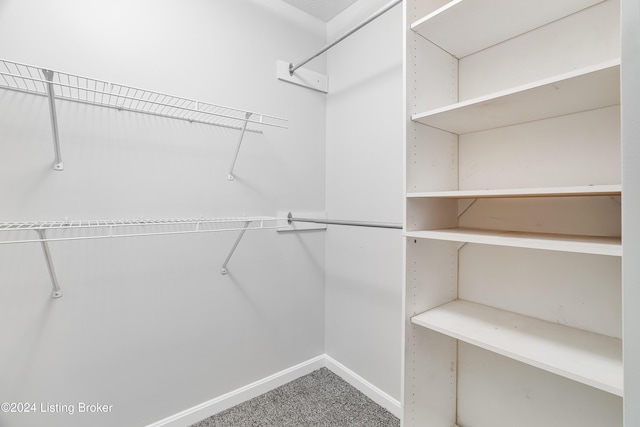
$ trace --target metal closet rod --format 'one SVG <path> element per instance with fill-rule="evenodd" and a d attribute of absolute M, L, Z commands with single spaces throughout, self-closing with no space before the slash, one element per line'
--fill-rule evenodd
<path fill-rule="evenodd" d="M 289 67 L 289 71 L 290 75 L 293 75 L 294 71 L 307 63 L 331 48 L 352 34 L 360 29 L 386 12 L 398 4 L 402 2 L 402 0 L 393 0 L 381 9 L 372 15 L 364 21 L 344 34 L 336 40 L 330 43 L 324 47 L 319 51 L 313 55 L 303 60 L 296 64 L 290 63 Z"/>
<path fill-rule="evenodd" d="M 293 222 L 304 222 L 321 224 L 334 225 L 352 226 L 365 227 L 382 228 L 395 229 L 402 229 L 402 224 L 396 223 L 367 222 L 363 221 L 331 220 L 333 219 L 321 219 L 299 218 L 293 217 L 292 213 L 289 213 L 287 217 L 289 225 Z"/>

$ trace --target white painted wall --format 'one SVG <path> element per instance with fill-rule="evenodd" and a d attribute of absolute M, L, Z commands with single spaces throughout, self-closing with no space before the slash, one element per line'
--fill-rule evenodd
<path fill-rule="evenodd" d="M 65 171 L 52 171 L 53 154 L 46 99 L 0 89 L 0 221 L 123 218 L 217 217 L 235 215 L 275 215 L 277 211 L 323 211 L 325 202 L 325 96 L 275 80 L 275 60 L 301 58 L 325 42 L 325 25 L 279 1 L 129 0 L 96 1 L 76 0 L 1 0 L 0 5 L 0 57 L 16 61 L 289 118 L 289 130 L 265 129 L 264 135 L 248 134 L 239 156 L 234 183 L 225 180 L 238 133 L 230 130 L 62 102 L 57 103 Z M 50 300 L 50 283 L 39 244 L 0 245 L 0 401 L 76 405 L 80 402 L 114 405 L 108 414 L 0 414 L 1 427 L 144 426 L 324 353 L 324 294 L 325 232 L 283 233 L 264 231 L 247 233 L 229 265 L 230 274 L 222 277 L 218 271 L 237 235 L 226 233 L 50 243 L 64 297 Z M 325 72 L 322 58 L 309 67 Z"/>
<path fill-rule="evenodd" d="M 327 97 L 327 192 L 326 205 L 329 218 L 402 223 L 402 6 L 397 6 L 330 50 L 327 59 L 329 90 Z M 326 239 L 326 352 L 396 400 L 400 401 L 402 253 L 401 231 L 329 226 Z M 385 5 L 387 1 L 358 1 L 328 23 L 327 39 L 333 40 Z"/>

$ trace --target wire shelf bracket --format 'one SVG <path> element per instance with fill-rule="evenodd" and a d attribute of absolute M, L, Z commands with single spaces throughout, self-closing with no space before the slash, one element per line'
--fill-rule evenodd
<path fill-rule="evenodd" d="M 226 275 L 228 273 L 227 266 L 234 253 L 243 237 L 247 229 L 250 224 L 250 221 L 247 221 L 244 227 L 240 232 L 237 238 L 228 255 L 223 264 L 221 269 L 221 273 L 222 275 Z"/>
<path fill-rule="evenodd" d="M 63 170 L 64 166 L 62 161 L 56 109 L 56 102 L 67 101 L 166 118 L 238 130 L 241 133 L 229 175 L 229 180 L 233 180 L 233 171 L 245 132 L 262 133 L 265 126 L 286 129 L 287 119 L 278 117 L 161 93 L 115 83 L 0 59 L 0 88 L 40 96 L 44 96 L 48 99 L 55 154 L 54 170 Z"/>
<path fill-rule="evenodd" d="M 250 118 L 252 113 L 247 112 L 245 116 L 245 120 L 242 126 L 241 132 L 239 138 L 231 166 L 229 171 L 228 178 L 229 181 L 233 181 L 235 178 L 233 172 L 240 150 L 241 146 L 246 130 L 248 121 Z"/>
<path fill-rule="evenodd" d="M 107 220 L 90 220 L 19 222 L 12 222 L 0 223 L 0 244 L 32 243 L 37 242 L 41 244 L 52 286 L 51 298 L 60 298 L 63 294 L 58 281 L 48 243 L 54 241 L 61 241 L 99 239 L 163 235 L 222 232 L 229 231 L 236 231 L 240 232 L 222 266 L 222 274 L 227 274 L 227 266 L 247 230 L 283 229 L 290 228 L 287 218 L 275 217 L 239 217 L 241 218 L 157 219 Z M 37 238 L 30 237 L 35 230 Z"/>
<path fill-rule="evenodd" d="M 52 260 L 50 252 L 46 238 L 46 231 L 43 229 L 37 229 L 36 231 L 41 241 L 41 245 L 46 262 L 51 282 L 52 282 L 52 289 L 51 298 L 58 298 L 62 297 L 62 292 L 59 285 Z"/>
<path fill-rule="evenodd" d="M 53 170 L 62 171 L 64 167 L 62 161 L 59 140 L 57 117 L 55 102 L 55 92 L 53 82 L 54 71 L 43 69 L 42 71 L 47 81 L 46 86 L 50 116 L 51 122 L 52 134 L 54 146 L 55 160 L 54 159 Z"/>

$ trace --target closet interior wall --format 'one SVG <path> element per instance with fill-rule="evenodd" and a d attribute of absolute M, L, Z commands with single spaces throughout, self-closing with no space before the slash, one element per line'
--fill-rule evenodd
<path fill-rule="evenodd" d="M 329 89 L 327 96 L 327 197 L 327 212 L 331 217 L 357 220 L 401 223 L 402 212 L 402 6 L 398 5 L 332 48 L 327 54 Z M 326 253 L 326 350 L 328 354 L 368 381 L 389 397 L 394 412 L 399 415 L 400 386 L 402 241 L 401 231 L 352 227 L 328 227 Z M 328 23 L 327 40 L 334 40 L 385 5 L 388 1 L 358 1 Z"/>
<path fill-rule="evenodd" d="M 54 171 L 47 98 L 0 89 L 0 221 L 81 219 L 182 218 L 276 215 L 279 211 L 325 211 L 325 95 L 279 82 L 275 77 L 275 58 L 302 57 L 325 42 L 325 25 L 282 2 L 242 1 L 159 1 L 7 0 L 0 2 L 0 58 L 286 118 L 289 129 L 265 128 L 262 134 L 246 134 L 231 183 L 226 178 L 240 132 L 235 130 L 61 101 L 56 104 L 65 171 Z M 238 234 L 224 233 L 55 242 L 49 244 L 64 297 L 50 299 L 50 281 L 39 243 L 0 245 L 0 401 L 61 404 L 102 403 L 113 407 L 105 414 L 58 413 L 0 414 L 0 424 L 5 427 L 68 426 L 145 426 L 324 353 L 324 232 L 286 233 L 269 230 L 246 233 L 229 265 L 229 275 L 220 275 L 220 268 Z M 323 58 L 308 66 L 325 73 Z"/>

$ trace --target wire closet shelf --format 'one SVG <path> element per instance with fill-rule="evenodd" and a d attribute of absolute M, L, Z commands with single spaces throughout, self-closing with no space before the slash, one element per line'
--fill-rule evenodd
<path fill-rule="evenodd" d="M 0 87 L 11 90 L 49 97 L 47 86 L 52 84 L 55 98 L 64 100 L 175 119 L 242 130 L 246 122 L 246 131 L 260 133 L 262 126 L 286 128 L 287 119 L 255 112 L 238 109 L 152 91 L 77 75 L 0 59 Z"/>
<path fill-rule="evenodd" d="M 179 219 L 143 219 L 117 220 L 76 220 L 13 222 L 0 222 L 0 245 L 5 244 L 30 243 L 39 242 L 42 248 L 50 278 L 52 287 L 51 298 L 60 298 L 63 294 L 57 278 L 48 242 L 76 240 L 99 239 L 162 235 L 205 233 L 232 231 L 240 231 L 221 268 L 221 274 L 228 274 L 227 266 L 247 230 L 257 230 L 274 229 L 278 230 L 291 229 L 291 223 L 296 221 L 355 226 L 393 228 L 400 228 L 397 224 L 296 218 L 290 212 L 287 217 L 254 217 Z"/>
<path fill-rule="evenodd" d="M 227 266 L 245 232 L 249 230 L 274 229 L 290 228 L 287 218 L 265 217 L 241 217 L 243 218 L 187 219 L 143 219 L 121 220 L 94 220 L 11 222 L 0 222 L 0 244 L 7 244 L 39 242 L 42 248 L 50 278 L 52 287 L 51 298 L 60 298 L 63 294 L 59 284 L 49 246 L 49 242 L 58 241 L 116 238 L 140 236 L 165 235 L 200 233 L 208 233 L 230 231 L 240 231 L 238 236 L 221 268 L 221 274 L 227 274 Z"/>
<path fill-rule="evenodd" d="M 111 238 L 161 235 L 203 233 L 211 233 L 215 232 L 290 228 L 287 218 L 267 217 L 243 217 L 239 218 L 157 219 L 105 220 L 79 220 L 16 222 L 0 222 L 0 244 L 7 244 Z M 34 236 L 30 231 L 36 232 L 38 237 Z"/>

